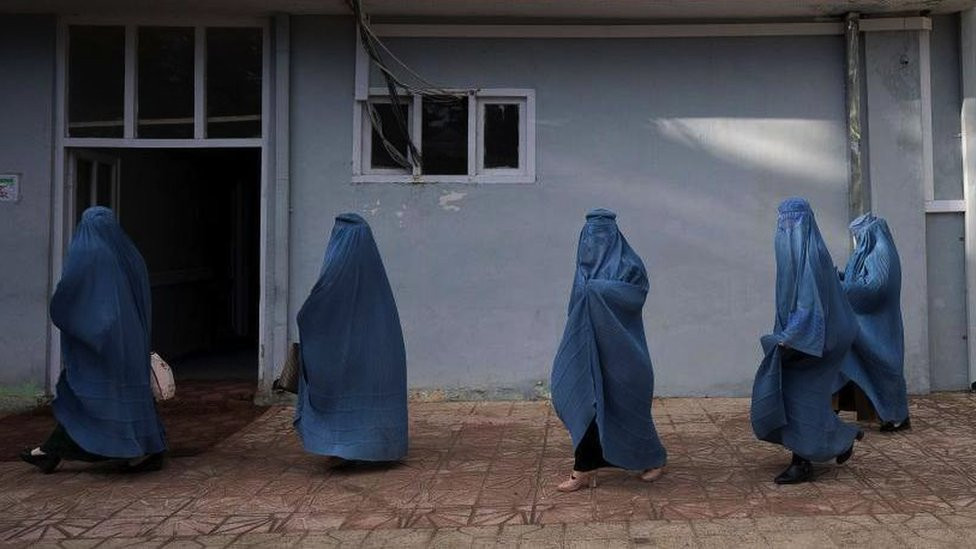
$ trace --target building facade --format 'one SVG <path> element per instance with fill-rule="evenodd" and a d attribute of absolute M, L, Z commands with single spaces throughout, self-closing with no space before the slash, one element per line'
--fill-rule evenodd
<path fill-rule="evenodd" d="M 835 262 L 842 268 L 851 247 L 846 225 L 855 209 L 887 217 L 902 256 L 907 378 L 911 392 L 966 389 L 971 384 L 972 294 L 976 255 L 972 208 L 976 154 L 965 154 L 976 86 L 976 17 L 970 2 L 932 2 L 844 3 L 858 18 L 814 2 L 668 3 L 506 3 L 465 1 L 435 11 L 428 3 L 367 2 L 364 6 L 392 71 L 426 84 L 395 99 L 424 166 L 401 167 L 388 147 L 410 154 L 403 135 L 380 139 L 370 117 L 393 127 L 396 116 L 382 73 L 368 55 L 354 17 L 342 2 L 162 2 L 150 11 L 123 2 L 15 1 L 0 6 L 0 181 L 7 193 L 0 201 L 0 385 L 8 395 L 49 392 L 60 368 L 58 335 L 46 312 L 78 212 L 90 204 L 111 205 L 148 260 L 153 288 L 154 347 L 205 369 L 244 355 L 266 397 L 289 342 L 298 339 L 295 316 L 317 276 L 335 214 L 357 211 L 372 225 L 401 312 L 411 388 L 429 397 L 529 398 L 543 394 L 566 315 L 577 237 L 585 212 L 598 206 L 616 210 L 622 231 L 647 264 L 651 285 L 644 316 L 659 395 L 747 395 L 760 357 L 758 338 L 772 325 L 774 273 L 772 242 L 778 201 L 797 194 L 810 200 Z"/>

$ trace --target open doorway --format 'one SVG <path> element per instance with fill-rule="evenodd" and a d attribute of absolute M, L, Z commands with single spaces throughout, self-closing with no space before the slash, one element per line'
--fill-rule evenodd
<path fill-rule="evenodd" d="M 258 314 L 260 281 L 259 250 L 261 158 L 259 148 L 209 149 L 71 149 L 69 160 L 69 175 L 74 185 L 72 195 L 75 220 L 86 207 L 98 204 L 114 208 L 125 231 L 129 234 L 147 262 L 152 294 L 152 348 L 170 363 L 178 380 L 258 380 Z"/>

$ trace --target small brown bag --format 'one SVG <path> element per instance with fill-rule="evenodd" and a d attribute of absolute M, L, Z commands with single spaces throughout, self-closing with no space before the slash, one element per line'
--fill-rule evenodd
<path fill-rule="evenodd" d="M 175 396 L 176 388 L 173 374 L 169 365 L 157 354 L 153 352 L 150 356 L 151 371 L 150 381 L 153 394 L 156 401 L 163 401 L 171 399 Z"/>
<path fill-rule="evenodd" d="M 273 384 L 273 390 L 278 391 L 283 391 L 297 394 L 298 390 L 298 379 L 301 374 L 302 364 L 300 343 L 290 343 L 289 351 L 279 377 Z"/>

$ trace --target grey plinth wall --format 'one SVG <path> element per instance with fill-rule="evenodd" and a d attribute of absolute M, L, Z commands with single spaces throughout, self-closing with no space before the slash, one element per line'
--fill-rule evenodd
<path fill-rule="evenodd" d="M 0 395 L 14 393 L 26 396 L 43 391 L 46 377 L 47 307 L 49 282 L 50 226 L 54 65 L 55 57 L 55 18 L 48 17 L 0 15 L 0 116 L 0 173 L 20 173 L 20 197 L 19 203 L 0 203 L 0 370 Z"/>
<path fill-rule="evenodd" d="M 911 392 L 927 392 L 930 386 L 928 340 L 928 317 L 926 257 L 925 180 L 931 178 L 932 165 L 924 159 L 923 139 L 932 139 L 923 129 L 922 93 L 923 69 L 920 52 L 927 51 L 928 31 L 869 33 L 865 36 L 869 158 L 872 204 L 874 213 L 887 219 L 897 243 L 902 263 L 902 304 L 905 326 L 905 374 Z"/>

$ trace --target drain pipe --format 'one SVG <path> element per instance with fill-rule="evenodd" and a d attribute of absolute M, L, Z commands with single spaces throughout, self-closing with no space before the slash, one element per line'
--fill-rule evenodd
<path fill-rule="evenodd" d="M 845 18 L 846 70 L 846 102 L 849 175 L 848 190 L 848 212 L 850 221 L 871 209 L 870 188 L 864 181 L 863 170 L 861 119 L 862 74 L 860 38 L 860 21 L 858 13 L 849 13 Z"/>
<path fill-rule="evenodd" d="M 972 8 L 961 13 L 960 45 L 961 53 L 962 109 L 961 115 L 965 212 L 965 254 L 967 301 L 967 338 L 969 366 L 969 379 L 972 390 L 976 391 L 976 8 Z"/>

